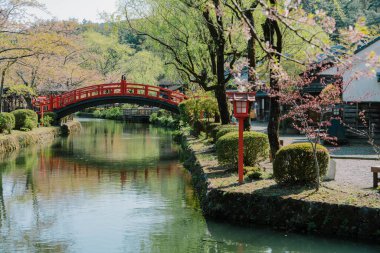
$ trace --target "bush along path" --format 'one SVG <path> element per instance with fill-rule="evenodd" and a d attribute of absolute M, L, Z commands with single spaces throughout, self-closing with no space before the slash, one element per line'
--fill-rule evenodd
<path fill-rule="evenodd" d="M 236 161 L 236 150 L 232 146 L 237 144 L 235 129 L 219 137 L 215 147 L 212 139 L 207 139 L 204 134 L 198 138 L 188 135 L 180 137 L 178 132 L 175 139 L 180 140 L 184 151 L 183 158 L 185 167 L 191 172 L 194 186 L 198 193 L 205 216 L 240 224 L 258 224 L 270 226 L 275 229 L 366 240 L 380 242 L 380 194 L 376 191 L 367 191 L 346 189 L 327 182 L 323 183 L 319 191 L 315 191 L 313 184 L 314 166 L 310 158 L 311 152 L 306 144 L 298 144 L 291 147 L 286 147 L 279 151 L 279 160 L 275 161 L 274 177 L 272 174 L 273 170 L 270 162 L 261 162 L 267 155 L 267 143 L 266 136 L 256 133 L 248 133 L 245 142 L 247 146 L 254 145 L 254 141 L 262 142 L 260 147 L 249 147 L 257 152 L 252 159 L 245 160 L 245 183 L 241 185 L 237 184 Z M 321 146 L 318 150 L 318 160 L 321 166 L 322 175 L 327 170 L 328 158 L 327 150 Z M 226 127 L 217 126 L 211 133 L 211 137 L 216 135 L 219 130 Z M 309 165 L 304 167 L 305 161 Z M 227 154 L 223 154 L 223 149 Z"/>

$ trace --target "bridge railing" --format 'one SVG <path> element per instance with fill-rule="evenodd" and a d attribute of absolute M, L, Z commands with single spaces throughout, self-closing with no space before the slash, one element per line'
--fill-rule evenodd
<path fill-rule="evenodd" d="M 157 100 L 161 100 L 174 105 L 177 105 L 181 102 L 186 99 L 185 95 L 181 93 L 167 89 L 155 86 L 140 84 L 128 83 L 123 80 L 119 83 L 102 84 L 85 87 L 70 91 L 58 96 L 51 96 L 44 99 L 41 98 L 39 101 L 35 101 L 35 106 L 38 107 L 44 111 L 53 111 L 81 101 L 101 97 L 124 96 L 137 96 L 149 98 Z"/>

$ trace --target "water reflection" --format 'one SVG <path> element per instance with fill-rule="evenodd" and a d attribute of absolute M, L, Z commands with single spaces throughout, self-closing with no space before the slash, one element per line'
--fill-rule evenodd
<path fill-rule="evenodd" d="M 0 252 L 204 252 L 379 252 L 380 248 L 376 246 L 294 235 L 287 235 L 260 228 L 252 229 L 236 227 L 218 222 L 205 221 L 199 209 L 199 204 L 191 185 L 190 176 L 177 162 L 178 147 L 172 143 L 170 134 L 163 130 L 141 125 L 127 125 L 110 121 L 91 121 L 83 123 L 84 128 L 82 134 L 59 140 L 50 146 L 39 149 L 27 149 L 20 153 L 3 155 L 0 164 Z"/>

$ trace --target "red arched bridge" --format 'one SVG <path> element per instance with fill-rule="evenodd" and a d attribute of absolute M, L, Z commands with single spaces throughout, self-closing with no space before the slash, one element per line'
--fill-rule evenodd
<path fill-rule="evenodd" d="M 57 96 L 41 97 L 35 100 L 34 101 L 34 105 L 41 115 L 45 112 L 56 112 L 58 119 L 86 108 L 101 105 L 115 103 L 129 103 L 141 105 L 145 105 L 162 108 L 175 113 L 179 113 L 178 105 L 187 98 L 184 94 L 167 89 L 155 86 L 141 84 L 127 83 L 123 78 L 120 83 L 102 84 L 90 86 L 73 90 Z"/>

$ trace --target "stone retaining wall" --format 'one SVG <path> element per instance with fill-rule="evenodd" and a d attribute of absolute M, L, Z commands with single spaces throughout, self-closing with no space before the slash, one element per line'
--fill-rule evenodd
<path fill-rule="evenodd" d="M 75 132 L 80 131 L 81 127 L 81 123 L 77 121 L 74 121 L 63 124 L 61 127 L 49 127 L 37 128 L 27 132 L 17 131 L 12 131 L 12 134 L 0 136 L 0 153 L 4 153 L 9 152 L 23 148 L 33 145 L 48 143 L 52 141 L 57 137 L 62 135 L 66 135 Z"/>
<path fill-rule="evenodd" d="M 274 229 L 332 236 L 337 237 L 366 240 L 380 243 L 380 208 L 360 207 L 349 205 L 343 205 L 320 202 L 306 201 L 295 199 L 264 195 L 259 192 L 246 193 L 238 192 L 231 192 L 211 187 L 206 174 L 199 161 L 196 154 L 188 144 L 185 137 L 182 141 L 184 165 L 192 174 L 193 184 L 197 192 L 200 199 L 202 210 L 205 216 L 221 220 L 244 225 L 255 224 L 270 226 Z"/>

